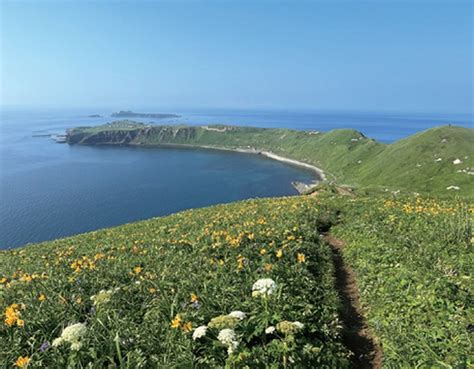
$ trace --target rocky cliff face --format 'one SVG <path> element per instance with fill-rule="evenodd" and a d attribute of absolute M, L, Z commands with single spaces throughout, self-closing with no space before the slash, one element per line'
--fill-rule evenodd
<path fill-rule="evenodd" d="M 130 143 L 136 138 L 140 131 L 139 129 L 135 130 L 131 130 L 127 131 L 123 130 L 105 131 L 101 131 L 96 133 L 90 134 L 86 132 L 74 132 L 74 130 L 67 132 L 66 140 L 70 144 L 98 145 L 105 144 L 110 144 L 125 145 Z"/>
<path fill-rule="evenodd" d="M 155 144 L 164 143 L 185 142 L 190 141 L 196 138 L 198 127 L 172 127 L 168 126 L 152 127 L 148 126 L 131 130 L 124 130 L 114 129 L 91 132 L 85 129 L 72 129 L 67 132 L 66 139 L 69 144 L 100 145 L 116 145 L 139 144 Z"/>

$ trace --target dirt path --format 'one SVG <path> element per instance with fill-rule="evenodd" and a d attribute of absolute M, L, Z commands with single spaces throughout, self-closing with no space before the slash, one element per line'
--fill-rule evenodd
<path fill-rule="evenodd" d="M 382 365 L 382 349 L 370 334 L 366 321 L 361 312 L 359 297 L 359 293 L 354 272 L 351 267 L 344 263 L 342 255 L 342 250 L 344 246 L 344 242 L 333 237 L 328 231 L 322 234 L 324 240 L 330 245 L 332 252 L 332 256 L 335 267 L 336 286 L 341 297 L 342 302 L 341 315 L 344 327 L 343 334 L 343 338 L 345 345 L 355 354 L 351 359 L 353 368 L 362 369 L 380 369 Z"/>

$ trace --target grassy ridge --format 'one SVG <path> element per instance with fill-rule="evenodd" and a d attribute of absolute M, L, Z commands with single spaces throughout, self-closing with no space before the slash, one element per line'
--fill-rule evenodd
<path fill-rule="evenodd" d="M 298 367 L 343 368 L 347 366 L 347 351 L 340 342 L 338 316 L 338 298 L 334 286 L 330 253 L 326 245 L 320 243 L 316 228 L 326 215 L 315 206 L 315 199 L 299 197 L 245 202 L 185 212 L 164 218 L 154 219 L 0 253 L 0 307 L 4 313 L 0 328 L 0 367 L 10 368 L 16 360 L 29 358 L 29 368 L 47 367 L 56 368 L 74 367 L 102 368 L 110 365 L 126 368 L 142 368 L 239 367 Z M 276 283 L 276 290 L 267 297 L 253 297 L 252 285 L 261 278 L 272 278 Z M 219 342 L 218 335 L 224 328 L 233 328 L 238 346 L 229 354 L 229 344 Z M 75 326 L 74 340 L 68 333 L 59 347 L 53 347 L 64 327 L 79 322 L 86 326 Z M 201 325 L 209 326 L 205 337 L 193 340 L 193 332 Z M 224 316 L 233 311 L 243 311 L 246 316 L 242 321 Z M 212 319 L 220 316 L 219 323 L 210 323 Z M 265 331 L 271 327 L 276 327 L 274 332 Z"/>
<path fill-rule="evenodd" d="M 472 277 L 474 273 L 474 260 L 472 230 L 472 215 L 474 209 L 459 201 L 444 201 L 415 197 L 389 198 L 361 198 L 349 200 L 340 197 L 325 200 L 326 205 L 342 212 L 339 224 L 332 229 L 333 234 L 346 241 L 345 258 L 356 270 L 366 316 L 373 331 L 383 345 L 384 368 L 472 368 L 474 364 L 472 357 L 472 320 L 474 316 L 473 300 L 474 296 Z"/>
<path fill-rule="evenodd" d="M 251 148 L 267 151 L 318 166 L 328 173 L 330 179 L 335 179 L 339 182 L 359 187 L 398 190 L 436 194 L 440 196 L 451 196 L 474 197 L 474 129 L 448 126 L 434 128 L 388 145 L 379 143 L 354 130 L 342 129 L 323 133 L 312 131 L 297 131 L 285 129 L 271 129 L 225 126 L 219 125 L 206 127 L 184 126 L 138 126 L 131 136 L 128 124 L 125 132 L 122 128 L 123 123 L 119 122 L 117 126 L 111 125 L 69 130 L 69 142 L 83 144 L 124 144 L 155 145 L 172 144 L 217 147 L 235 149 L 247 149 Z M 460 164 L 452 164 L 456 160 L 460 160 Z"/>
<path fill-rule="evenodd" d="M 348 366 L 347 350 L 341 343 L 338 315 L 339 299 L 334 287 L 333 266 L 328 246 L 320 242 L 316 229 L 333 223 L 331 233 L 347 242 L 343 257 L 356 270 L 364 311 L 372 331 L 382 344 L 384 368 L 472 368 L 473 267 L 472 208 L 457 200 L 436 200 L 419 197 L 350 197 L 317 192 L 312 196 L 248 201 L 190 211 L 0 253 L 0 307 L 4 313 L 0 331 L 0 362 L 6 368 L 21 357 L 30 357 L 30 367 L 84 367 L 92 361 L 92 368 L 113 365 L 124 367 L 221 367 L 225 365 L 240 367 L 295 367 L 342 368 Z M 50 347 L 65 326 L 79 322 L 86 323 L 86 333 L 79 341 L 81 347 L 76 351 L 68 344 Z M 267 298 L 252 297 L 252 284 L 260 278 L 270 278 L 278 284 L 275 292 Z M 229 355 L 229 345 L 219 342 L 219 331 L 228 327 L 236 331 L 237 348 Z M 205 336 L 193 341 L 197 326 L 209 326 Z M 225 316 L 232 311 L 243 311 L 246 316 L 242 321 Z M 304 323 L 302 331 L 287 322 L 296 322 Z M 280 327 L 273 334 L 264 333 L 269 327 Z M 212 319 L 220 316 L 218 324 Z"/>

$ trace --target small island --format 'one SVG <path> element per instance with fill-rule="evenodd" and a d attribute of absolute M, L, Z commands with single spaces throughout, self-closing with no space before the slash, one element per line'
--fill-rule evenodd
<path fill-rule="evenodd" d="M 92 114 L 87 116 L 90 118 L 99 118 L 103 117 L 99 114 Z"/>
<path fill-rule="evenodd" d="M 179 118 L 180 116 L 175 114 L 157 113 L 144 113 L 134 112 L 129 110 L 127 111 L 122 111 L 116 112 L 111 114 L 111 117 L 120 118 L 145 118 L 160 119 L 175 118 Z"/>

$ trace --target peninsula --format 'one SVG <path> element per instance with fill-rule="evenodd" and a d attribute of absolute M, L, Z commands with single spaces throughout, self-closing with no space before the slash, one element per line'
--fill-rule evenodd
<path fill-rule="evenodd" d="M 441 126 L 424 131 L 390 144 L 383 144 L 367 137 L 355 130 L 345 129 L 336 129 L 325 133 L 317 131 L 301 131 L 286 129 L 273 129 L 219 125 L 196 126 L 178 125 L 150 125 L 128 120 L 124 120 L 93 127 L 79 127 L 68 130 L 66 139 L 69 144 L 94 145 L 129 145 L 197 147 L 211 149 L 230 150 L 260 154 L 296 165 L 302 165 L 317 172 L 319 178 L 360 188 L 427 193 L 450 196 L 473 197 L 474 189 L 472 185 L 474 172 L 474 129 L 454 126 Z"/>
<path fill-rule="evenodd" d="M 180 116 L 175 114 L 155 113 L 141 113 L 135 112 L 128 110 L 130 111 L 123 111 L 115 112 L 111 114 L 111 117 L 120 118 L 149 118 L 158 119 L 175 118 L 179 118 Z"/>

